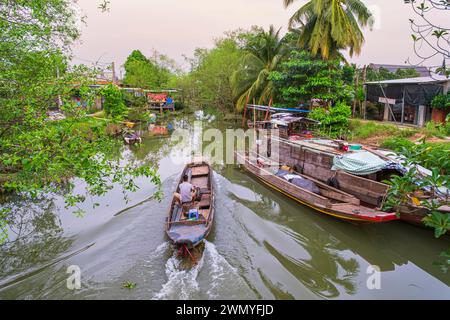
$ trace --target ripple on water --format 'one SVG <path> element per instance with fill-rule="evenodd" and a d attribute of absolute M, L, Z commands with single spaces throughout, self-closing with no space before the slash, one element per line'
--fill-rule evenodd
<path fill-rule="evenodd" d="M 215 299 L 226 296 L 229 299 L 246 299 L 254 298 L 251 291 L 236 270 L 218 251 L 213 243 L 205 241 L 205 248 L 202 257 L 197 265 L 190 269 L 184 270 L 180 268 L 180 261 L 176 256 L 176 252 L 166 261 L 166 270 L 167 282 L 163 284 L 161 290 L 154 295 L 153 299 L 179 299 L 183 300 L 204 299 Z"/>

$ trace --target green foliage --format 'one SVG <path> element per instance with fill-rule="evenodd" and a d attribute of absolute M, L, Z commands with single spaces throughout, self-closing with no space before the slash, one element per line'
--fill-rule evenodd
<path fill-rule="evenodd" d="M 43 194 L 64 192 L 67 206 L 75 206 L 91 195 L 103 195 L 115 185 L 121 186 L 126 191 L 135 191 L 137 187 L 134 181 L 137 176 L 147 176 L 156 184 L 161 184 L 155 168 L 140 163 L 131 163 L 124 166 L 119 155 L 123 143 L 112 139 L 106 134 L 104 121 L 99 121 L 86 117 L 86 109 L 77 105 L 73 100 L 75 93 L 89 108 L 97 92 L 89 88 L 97 74 L 85 66 L 69 66 L 68 59 L 70 46 L 79 36 L 77 14 L 70 0 L 43 0 L 39 1 L 1 1 L 0 6 L 0 53 L 0 193 L 18 193 L 25 197 L 35 198 Z M 73 180 L 76 176 L 87 184 L 84 194 L 74 194 Z M 66 120 L 53 121 L 47 116 L 48 111 L 59 108 L 66 115 Z M 112 103 L 108 107 L 112 115 L 122 115 L 123 101 L 118 107 Z M 5 221 L 4 216 L 0 224 L 0 230 L 5 231 Z M 113 101 L 119 95 L 112 93 Z M 14 216 L 14 211 L 8 216 Z"/>
<path fill-rule="evenodd" d="M 135 96 L 135 94 L 130 92 L 124 91 L 123 90 L 122 94 L 124 102 L 128 108 L 139 108 L 146 107 L 148 104 L 148 100 L 147 98 L 143 93 L 142 96 Z"/>
<path fill-rule="evenodd" d="M 318 55 L 325 59 L 343 57 L 339 51 L 349 49 L 350 56 L 360 53 L 364 41 L 364 37 L 360 28 L 373 24 L 373 16 L 364 3 L 358 0 L 310 0 L 294 13 L 289 22 L 290 29 L 299 26 L 298 31 L 300 35 L 298 39 L 298 47 L 308 49 L 314 57 Z M 288 6 L 295 2 L 295 0 L 284 0 L 284 4 Z"/>
<path fill-rule="evenodd" d="M 379 135 L 384 136 L 387 134 L 398 137 L 408 137 L 416 133 L 418 130 L 408 129 L 400 129 L 394 125 L 382 123 L 378 123 L 370 121 L 364 122 L 360 120 L 356 119 L 350 119 L 350 128 L 351 134 L 353 139 L 364 139 L 377 136 Z"/>
<path fill-rule="evenodd" d="M 434 212 L 423 219 L 424 224 L 429 227 L 434 228 L 435 232 L 435 237 L 438 238 L 447 233 L 450 229 L 450 215 L 447 213 L 443 213 L 436 211 L 434 211 Z"/>
<path fill-rule="evenodd" d="M 428 122 L 427 122 L 423 130 L 422 131 L 425 135 L 426 138 L 435 137 L 441 138 L 445 138 L 450 135 L 450 124 L 448 123 L 444 124 L 440 123 L 436 123 L 432 121 Z"/>
<path fill-rule="evenodd" d="M 439 94 L 434 97 L 431 103 L 432 108 L 438 109 L 441 110 L 450 110 L 450 93 L 446 93 L 448 94 Z"/>
<path fill-rule="evenodd" d="M 128 281 L 127 281 L 122 284 L 122 288 L 129 289 L 129 290 L 134 289 L 137 285 L 136 283 Z"/>
<path fill-rule="evenodd" d="M 331 137 L 341 137 L 347 135 L 349 131 L 349 119 L 351 115 L 351 107 L 342 102 L 338 102 L 335 106 L 330 107 L 329 109 L 321 107 L 314 108 L 310 113 L 309 117 L 315 120 L 320 121 L 320 129 L 321 133 Z"/>
<path fill-rule="evenodd" d="M 386 196 L 385 200 L 382 205 L 382 209 L 385 211 L 396 210 L 398 215 L 400 214 L 400 207 L 409 203 L 410 201 L 410 195 L 419 190 L 419 186 L 417 184 L 416 177 L 417 173 L 416 168 L 408 171 L 405 175 L 401 176 L 396 175 L 392 176 L 390 180 L 383 181 L 390 186 Z"/>
<path fill-rule="evenodd" d="M 433 265 L 440 267 L 440 268 L 443 273 L 447 273 L 450 267 L 450 249 L 447 249 L 449 250 L 440 253 L 439 257 L 439 261 L 437 261 L 433 262 Z"/>
<path fill-rule="evenodd" d="M 125 71 L 125 75 L 123 80 L 123 84 L 133 87 L 149 89 L 166 89 L 173 80 L 174 74 L 177 70 L 175 62 L 164 55 L 154 52 L 154 56 L 151 60 L 146 57 L 138 50 L 134 50 L 127 59 L 124 65 Z"/>
<path fill-rule="evenodd" d="M 412 200 L 415 196 L 415 192 L 423 192 L 420 190 L 427 190 L 431 199 L 420 201 L 420 206 L 428 209 L 429 213 L 422 221 L 426 226 L 434 228 L 435 232 L 435 237 L 438 238 L 450 230 L 450 215 L 439 211 L 439 207 L 450 204 L 447 198 L 436 197 L 437 190 L 442 187 L 446 187 L 450 186 L 450 178 L 449 174 L 450 164 L 450 144 L 446 144 L 443 149 L 435 149 L 433 145 L 427 144 L 417 145 L 399 140 L 395 142 L 391 141 L 392 146 L 400 154 L 404 156 L 405 166 L 410 168 L 408 172 L 402 176 L 393 176 L 389 181 L 385 181 L 390 187 L 383 205 L 384 210 L 396 209 L 400 213 L 400 206 L 405 205 L 411 205 Z M 423 165 L 432 169 L 432 175 L 420 178 L 416 166 L 418 164 Z"/>
<path fill-rule="evenodd" d="M 181 89 L 184 102 L 194 106 L 205 107 L 211 106 L 225 110 L 234 110 L 234 97 L 231 82 L 232 75 L 238 67 L 243 55 L 238 46 L 236 34 L 230 34 L 224 38 L 217 40 L 214 49 L 204 49 L 196 48 L 194 58 L 189 61 L 191 65 L 191 72 L 177 79 L 176 87 Z"/>
<path fill-rule="evenodd" d="M 247 100 L 251 104 L 254 99 L 256 103 L 261 104 L 268 103 L 274 92 L 273 84 L 269 77 L 271 73 L 276 70 L 279 64 L 287 52 L 284 39 L 280 35 L 280 30 L 277 30 L 272 25 L 267 32 L 261 28 L 256 28 L 244 35 L 244 39 L 242 47 L 245 54 L 239 67 L 233 75 L 232 84 L 234 94 L 237 99 L 236 106 L 236 110 L 242 110 Z"/>
<path fill-rule="evenodd" d="M 411 149 L 415 147 L 415 145 L 412 141 L 402 138 L 396 137 L 392 137 L 394 138 L 389 138 L 385 140 L 381 143 L 381 147 L 384 148 L 392 150 L 397 152 L 405 148 L 406 149 Z"/>
<path fill-rule="evenodd" d="M 128 110 L 125 104 L 122 91 L 116 85 L 110 84 L 102 88 L 100 92 L 104 99 L 103 106 L 106 114 L 112 118 L 116 120 L 122 120 L 126 117 Z"/>
<path fill-rule="evenodd" d="M 0 209 L 0 245 L 4 243 L 8 238 L 7 221 L 7 216 L 11 211 L 11 209 L 9 208 L 2 208 L 4 209 Z"/>
<path fill-rule="evenodd" d="M 406 156 L 413 156 L 417 162 L 427 168 L 439 168 L 441 175 L 450 175 L 450 143 L 429 143 L 415 144 L 412 142 L 403 138 L 391 138 L 384 141 L 381 145 L 384 148 L 390 149 L 396 152 L 398 152 Z"/>
<path fill-rule="evenodd" d="M 397 69 L 395 73 L 390 72 L 388 69 L 381 67 L 379 69 L 375 69 L 369 68 L 366 69 L 366 81 L 378 81 L 398 79 L 412 78 L 416 77 L 420 77 L 420 73 L 413 68 Z M 360 70 L 361 78 L 363 70 Z"/>
<path fill-rule="evenodd" d="M 286 60 L 281 63 L 279 70 L 271 72 L 269 78 L 273 83 L 277 97 L 277 101 L 293 106 L 297 106 L 302 103 L 310 104 L 311 99 L 318 99 L 332 103 L 332 102 L 341 100 L 348 101 L 353 97 L 353 87 L 346 85 L 345 81 L 352 81 L 352 69 L 347 67 L 343 68 L 337 60 L 330 61 L 314 58 L 306 51 L 297 51 L 295 50 L 290 52 Z"/>

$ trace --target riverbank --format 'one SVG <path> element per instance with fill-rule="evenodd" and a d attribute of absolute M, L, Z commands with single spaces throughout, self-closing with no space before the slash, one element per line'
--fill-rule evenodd
<path fill-rule="evenodd" d="M 138 148 L 125 146 L 117 151 L 126 162 L 143 161 L 155 164 L 161 179 L 164 196 L 160 202 L 150 196 L 158 189 L 144 177 L 136 181 L 139 188 L 124 201 L 120 186 L 116 185 L 102 197 L 93 197 L 81 205 L 87 214 L 82 218 L 76 217 L 65 207 L 63 197 L 56 195 L 32 201 L 10 200 L 16 211 L 17 219 L 12 227 L 16 231 L 23 230 L 0 250 L 0 299 L 279 299 L 449 299 L 450 277 L 433 264 L 439 254 L 450 246 L 450 238 L 433 239 L 432 231 L 397 222 L 380 225 L 354 225 L 321 215 L 264 186 L 236 166 L 214 164 L 214 182 L 217 190 L 215 224 L 206 244 L 205 252 L 198 266 L 188 271 L 180 269 L 175 252 L 168 242 L 164 232 L 164 220 L 183 165 L 176 154 L 190 154 L 196 141 L 200 141 L 195 130 L 193 118 L 186 118 L 174 123 L 175 128 L 187 128 L 192 140 L 192 145 L 176 144 L 168 137 L 144 137 Z M 73 265 L 81 267 L 82 290 L 70 290 L 66 287 L 67 267 Z M 382 283 L 381 290 L 370 290 L 366 285 L 368 268 L 375 265 L 380 268 Z M 224 132 L 230 125 L 240 129 L 241 121 L 235 124 L 223 121 L 218 121 L 210 125 Z M 82 190 L 87 186 L 80 180 L 75 180 L 75 190 Z M 123 289 L 123 283 L 135 283 L 135 288 Z"/>
<path fill-rule="evenodd" d="M 349 141 L 378 147 L 383 145 L 387 140 L 394 138 L 401 138 L 415 143 L 419 143 L 424 140 L 430 143 L 450 143 L 450 125 L 438 125 L 432 122 L 427 123 L 425 127 L 421 128 L 405 125 L 396 125 L 392 123 L 358 119 L 349 119 L 349 127 L 350 133 L 348 137 Z"/>

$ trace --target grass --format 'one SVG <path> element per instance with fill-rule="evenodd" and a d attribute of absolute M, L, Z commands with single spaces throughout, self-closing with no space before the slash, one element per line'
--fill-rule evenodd
<path fill-rule="evenodd" d="M 394 135 L 398 137 L 410 137 L 417 133 L 420 130 L 414 129 L 404 128 L 400 128 L 394 125 L 390 124 L 379 123 L 371 121 L 364 121 L 357 119 L 351 119 L 350 122 L 351 140 L 366 139 L 377 136 L 390 136 Z"/>
<path fill-rule="evenodd" d="M 350 133 L 348 137 L 349 141 L 365 144 L 376 145 L 383 145 L 386 140 L 390 141 L 394 138 L 403 138 L 413 143 L 423 140 L 440 140 L 447 144 L 444 139 L 450 138 L 450 123 L 444 124 L 439 124 L 432 122 L 428 122 L 423 128 L 419 128 L 403 126 L 397 126 L 389 123 L 385 123 L 374 121 L 369 121 L 357 119 L 350 119 L 349 126 Z"/>
<path fill-rule="evenodd" d="M 90 114 L 90 116 L 100 118 L 106 118 L 106 115 L 104 110 L 103 110 Z"/>
<path fill-rule="evenodd" d="M 433 122 L 428 122 L 422 130 L 422 131 L 426 138 L 436 137 L 439 138 L 443 139 L 449 136 L 450 136 L 450 123 L 444 124 L 440 124 Z"/>

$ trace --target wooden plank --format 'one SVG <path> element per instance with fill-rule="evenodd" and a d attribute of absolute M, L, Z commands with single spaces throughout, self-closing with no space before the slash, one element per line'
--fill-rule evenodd
<path fill-rule="evenodd" d="M 317 205 L 327 206 L 329 203 L 329 199 L 311 192 L 305 189 L 303 189 L 292 184 L 287 181 L 280 178 L 272 174 L 265 169 L 259 168 L 250 163 L 247 160 L 244 166 L 251 172 L 283 191 L 284 191 L 301 200 L 312 204 Z"/>
<path fill-rule="evenodd" d="M 191 169 L 192 171 L 192 176 L 196 176 L 207 175 L 209 174 L 209 168 L 206 166 L 196 166 Z"/>
<path fill-rule="evenodd" d="M 208 188 L 208 178 L 204 176 L 193 176 L 191 180 L 191 184 L 195 186 L 195 187 L 204 188 Z"/>

